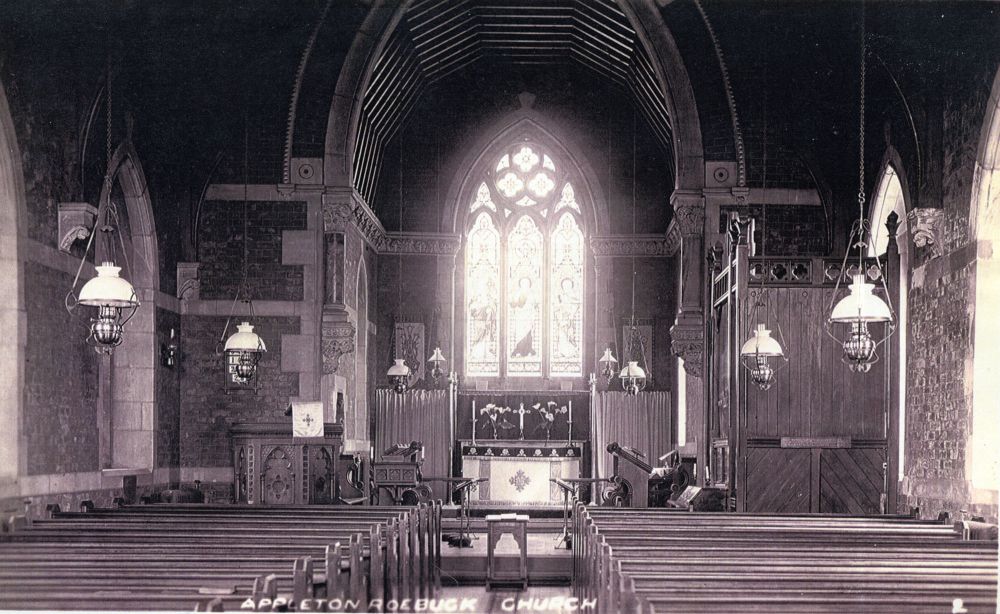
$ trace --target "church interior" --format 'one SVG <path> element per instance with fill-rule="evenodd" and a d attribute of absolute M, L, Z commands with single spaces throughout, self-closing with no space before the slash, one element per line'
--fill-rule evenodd
<path fill-rule="evenodd" d="M 0 320 L 15 349 L 0 356 L 0 610 L 787 612 L 996 612 L 1000 425 L 1000 5 L 992 2 L 823 0 L 170 0 L 14 0 L 0 5 Z"/>

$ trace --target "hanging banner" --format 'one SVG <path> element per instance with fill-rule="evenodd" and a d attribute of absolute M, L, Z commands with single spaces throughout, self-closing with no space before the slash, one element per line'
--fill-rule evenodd
<path fill-rule="evenodd" d="M 405 360 L 406 365 L 411 369 L 412 375 L 410 386 L 424 379 L 425 371 L 425 362 L 427 358 L 425 348 L 425 328 L 423 323 L 409 322 L 396 322 L 394 333 L 395 342 L 394 356 Z"/>

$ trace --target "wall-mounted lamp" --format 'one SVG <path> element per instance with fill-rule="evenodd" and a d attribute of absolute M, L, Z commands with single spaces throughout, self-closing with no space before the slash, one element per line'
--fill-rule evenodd
<path fill-rule="evenodd" d="M 178 346 L 176 340 L 176 330 L 171 327 L 169 343 L 161 344 L 161 363 L 164 367 L 173 368 L 177 362 Z"/>

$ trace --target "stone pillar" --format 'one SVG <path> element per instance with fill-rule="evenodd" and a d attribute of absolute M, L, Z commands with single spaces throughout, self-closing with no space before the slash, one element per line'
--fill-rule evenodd
<path fill-rule="evenodd" d="M 323 305 L 320 327 L 320 347 L 322 368 L 321 395 L 324 405 L 324 416 L 329 422 L 337 418 L 336 394 L 341 387 L 336 384 L 341 357 L 354 352 L 356 345 L 356 329 L 344 301 L 345 269 L 344 261 L 347 236 L 353 228 L 353 207 L 352 196 L 348 193 L 324 194 L 323 206 L 324 255 L 323 259 L 324 275 Z M 348 428 L 349 417 L 345 416 L 345 429 Z M 345 432 L 345 438 L 350 436 Z"/>
<path fill-rule="evenodd" d="M 680 294 L 676 319 L 671 329 L 672 353 L 684 359 L 685 369 L 689 377 L 689 387 L 693 385 L 700 386 L 704 356 L 704 291 L 706 283 L 704 253 L 705 220 L 704 197 L 698 192 L 675 192 L 670 199 L 674 210 L 673 224 L 679 228 L 681 236 Z"/>
<path fill-rule="evenodd" d="M 685 437 L 688 445 L 694 445 L 699 453 L 699 466 L 706 467 L 704 432 L 706 415 L 703 374 L 705 343 L 704 299 L 706 284 L 704 249 L 705 223 L 705 198 L 700 192 L 683 192 L 675 191 L 671 198 L 674 214 L 670 231 L 681 236 L 679 267 L 679 288 L 678 310 L 674 324 L 671 328 L 671 352 L 682 360 L 685 371 L 686 429 Z"/>

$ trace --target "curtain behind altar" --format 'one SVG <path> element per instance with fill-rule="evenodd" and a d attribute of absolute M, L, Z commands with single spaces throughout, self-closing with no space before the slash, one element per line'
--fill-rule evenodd
<path fill-rule="evenodd" d="M 432 390 L 410 389 L 400 395 L 389 389 L 376 389 L 376 402 L 375 460 L 381 459 L 381 452 L 395 443 L 408 443 L 414 440 L 422 442 L 425 453 L 422 474 L 426 476 L 447 477 L 449 473 L 450 457 L 448 392 L 444 390 Z M 450 491 L 446 482 L 427 482 L 433 490 L 435 498 L 450 500 Z"/>
<path fill-rule="evenodd" d="M 613 457 L 605 449 L 610 442 L 617 442 L 623 447 L 631 447 L 643 453 L 648 463 L 656 467 L 658 457 L 671 450 L 671 406 L 670 393 L 666 391 L 641 392 L 632 397 L 624 392 L 606 391 L 597 393 L 593 399 L 596 422 L 594 426 L 593 451 L 596 459 L 597 477 L 606 478 L 612 474 Z"/>

